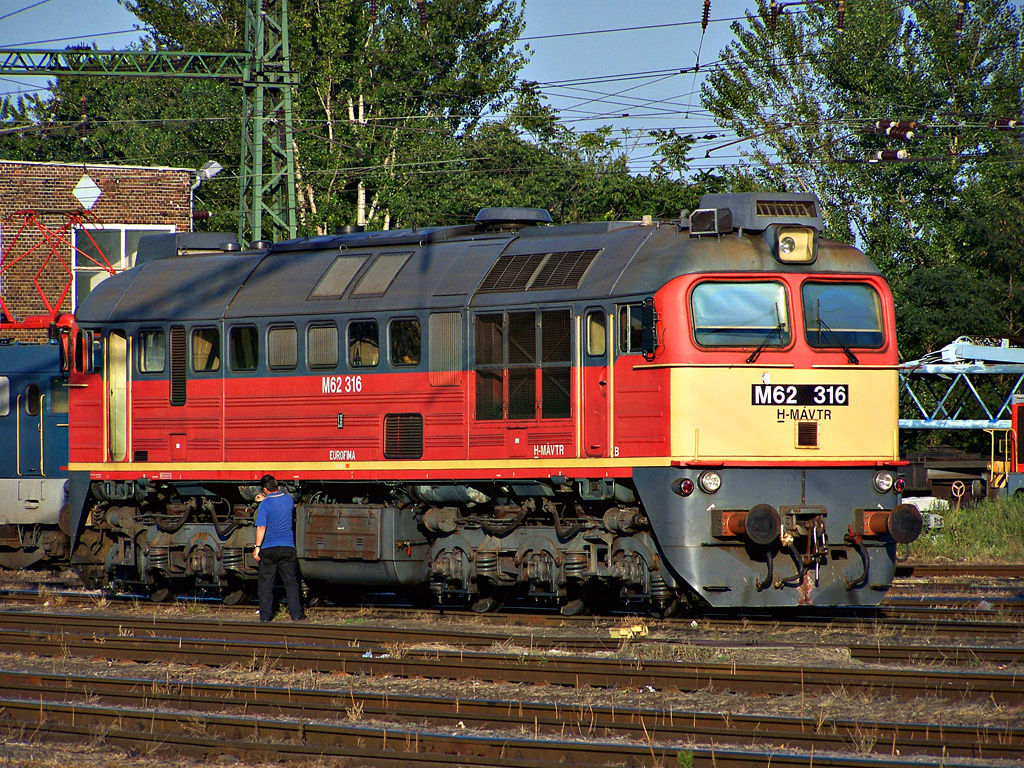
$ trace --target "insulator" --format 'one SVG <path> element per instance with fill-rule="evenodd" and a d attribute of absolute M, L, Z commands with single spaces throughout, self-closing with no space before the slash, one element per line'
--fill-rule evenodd
<path fill-rule="evenodd" d="M 837 32 L 842 35 L 844 26 L 845 8 L 845 0 L 838 0 L 837 7 Z"/>
<path fill-rule="evenodd" d="M 708 26 L 710 13 L 711 4 L 711 0 L 704 0 L 704 4 L 702 20 L 702 34 L 705 32 Z"/>
<path fill-rule="evenodd" d="M 771 0 L 769 8 L 770 14 L 770 24 L 771 32 L 774 34 L 776 30 L 777 22 L 779 11 L 777 0 Z"/>
<path fill-rule="evenodd" d="M 1020 121 L 1013 119 L 1000 118 L 993 121 L 988 125 L 990 129 L 1002 131 L 1012 131 L 1020 127 Z"/>
<path fill-rule="evenodd" d="M 962 35 L 963 29 L 964 19 L 966 11 L 966 0 L 958 0 L 956 35 L 959 37 Z"/>
<path fill-rule="evenodd" d="M 377 20 L 377 0 L 369 0 L 369 9 L 370 19 L 372 24 L 376 24 Z"/>
<path fill-rule="evenodd" d="M 900 161 L 909 159 L 909 152 L 903 148 L 898 150 L 885 150 L 875 152 L 873 158 L 870 160 L 873 162 Z"/>
<path fill-rule="evenodd" d="M 915 132 L 909 128 L 897 126 L 894 126 L 886 129 L 885 133 L 892 137 L 904 139 L 911 139 L 915 136 Z"/>
<path fill-rule="evenodd" d="M 424 28 L 427 24 L 427 15 L 426 4 L 425 0 L 417 0 L 417 8 L 419 15 L 420 23 Z"/>

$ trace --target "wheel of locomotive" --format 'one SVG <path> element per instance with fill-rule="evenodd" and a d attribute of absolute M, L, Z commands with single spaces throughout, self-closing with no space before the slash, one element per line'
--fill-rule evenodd
<path fill-rule="evenodd" d="M 244 604 L 250 600 L 252 596 L 252 591 L 246 581 L 236 576 L 229 576 L 222 590 L 222 602 L 226 605 L 232 606 Z"/>
<path fill-rule="evenodd" d="M 149 591 L 149 598 L 151 602 L 158 603 L 168 602 L 176 598 L 176 593 L 173 585 L 171 581 L 165 577 L 158 576 L 150 586 Z"/>
<path fill-rule="evenodd" d="M 567 590 L 567 602 L 561 606 L 560 613 L 565 616 L 597 614 L 606 612 L 617 602 L 610 586 L 595 579 L 589 579 L 581 583 L 571 583 Z"/>
<path fill-rule="evenodd" d="M 482 613 L 497 612 L 503 607 L 506 597 L 506 589 L 489 584 L 481 585 L 477 596 L 470 605 L 471 610 L 476 613 Z"/>

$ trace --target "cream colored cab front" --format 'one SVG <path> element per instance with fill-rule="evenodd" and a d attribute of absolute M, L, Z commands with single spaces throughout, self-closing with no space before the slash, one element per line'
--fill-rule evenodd
<path fill-rule="evenodd" d="M 874 461 L 898 459 L 898 383 L 895 369 L 861 366 L 811 368 L 723 366 L 681 366 L 672 370 L 671 446 L 673 458 L 682 461 Z"/>

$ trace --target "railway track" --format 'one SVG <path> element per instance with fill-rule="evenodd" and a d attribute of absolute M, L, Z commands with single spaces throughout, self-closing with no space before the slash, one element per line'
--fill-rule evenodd
<path fill-rule="evenodd" d="M 252 623 L 181 623 L 178 632 L 156 620 L 133 622 L 121 617 L 87 617 L 79 624 L 76 617 L 6 612 L 0 615 L 0 646 L 9 652 L 64 658 L 72 657 L 144 662 L 172 661 L 209 666 L 268 664 L 297 671 L 443 680 L 471 680 L 583 687 L 688 691 L 707 689 L 761 695 L 821 693 L 840 687 L 866 695 L 905 698 L 924 696 L 958 700 L 981 699 L 1012 706 L 1024 704 L 1024 678 L 1016 667 L 1024 658 L 1020 645 L 1006 648 L 857 645 L 846 646 L 851 656 L 861 661 L 970 663 L 984 661 L 1014 665 L 1009 672 L 953 669 L 891 669 L 881 678 L 873 668 L 829 668 L 800 664 L 800 648 L 791 648 L 792 666 L 783 670 L 771 665 L 663 661 L 625 656 L 583 656 L 558 651 L 556 642 L 504 652 L 438 649 L 420 650 L 407 647 L 421 642 L 414 629 L 403 628 L 403 643 L 365 645 L 340 631 L 291 625 L 284 635 L 253 637 Z M 436 642 L 436 636 L 427 632 L 421 644 Z M 449 648 L 458 634 L 447 633 Z"/>
<path fill-rule="evenodd" d="M 750 716 L 632 707 L 569 706 L 542 702 L 521 701 L 514 703 L 484 699 L 328 691 L 199 683 L 169 683 L 151 680 L 0 672 L 0 705 L 18 707 L 26 699 L 38 708 L 38 703 L 89 706 L 88 717 L 110 707 L 191 715 L 194 726 L 198 715 L 224 713 L 249 722 L 254 732 L 265 720 L 324 723 L 341 718 L 364 725 L 389 722 L 400 727 L 517 731 L 537 737 L 566 739 L 625 738 L 637 742 L 665 744 L 704 740 L 719 748 L 795 749 L 816 753 L 842 752 L 856 747 L 868 754 L 943 755 L 953 758 L 1014 759 L 1024 748 L 1024 729 L 990 729 L 907 723 L 892 727 L 868 721 L 770 716 Z"/>

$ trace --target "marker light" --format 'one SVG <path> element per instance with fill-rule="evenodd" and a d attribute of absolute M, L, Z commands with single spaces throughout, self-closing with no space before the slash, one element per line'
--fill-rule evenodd
<path fill-rule="evenodd" d="M 695 486 L 692 480 L 688 478 L 682 478 L 672 483 L 672 490 L 680 496 L 687 497 L 693 493 Z"/>
<path fill-rule="evenodd" d="M 873 483 L 877 491 L 881 493 L 887 493 L 892 489 L 894 482 L 894 477 L 889 471 L 878 471 L 873 478 Z"/>
<path fill-rule="evenodd" d="M 702 491 L 708 494 L 713 494 L 718 491 L 721 486 L 721 476 L 716 472 L 711 471 L 701 474 L 698 480 L 699 485 Z"/>
<path fill-rule="evenodd" d="M 903 493 L 905 486 L 905 479 L 901 477 L 897 478 L 894 484 L 894 491 L 897 493 Z"/>

